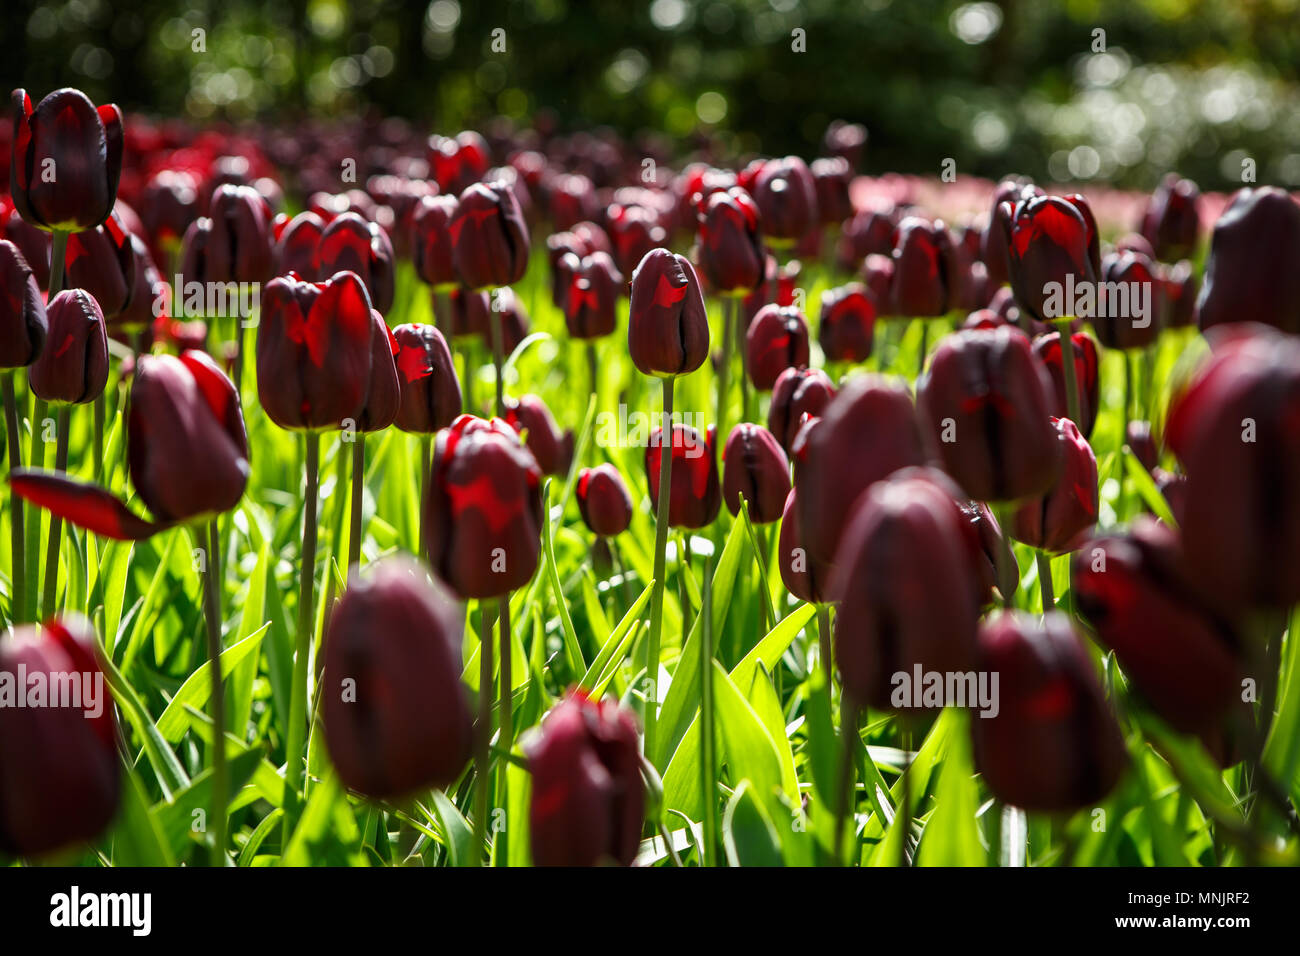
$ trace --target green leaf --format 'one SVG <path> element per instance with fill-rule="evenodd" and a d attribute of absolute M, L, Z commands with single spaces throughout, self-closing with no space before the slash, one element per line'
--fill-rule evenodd
<path fill-rule="evenodd" d="M 724 851 L 730 866 L 780 867 L 785 865 L 781 850 L 780 839 L 773 821 L 756 795 L 754 786 L 747 779 L 739 784 L 727 806 L 722 823 Z"/>
<path fill-rule="evenodd" d="M 917 865 L 978 867 L 986 865 L 987 857 L 979 836 L 976 817 L 979 806 L 979 796 L 971 760 L 969 738 L 964 725 L 969 718 L 959 712 L 953 720 L 960 725 L 949 736 L 934 795 L 935 807 L 926 824 L 918 850 Z"/>
<path fill-rule="evenodd" d="M 194 778 L 189 786 L 174 795 L 172 799 L 159 802 L 151 809 L 172 855 L 183 858 L 190 842 L 202 842 L 202 834 L 193 831 L 194 812 L 200 809 L 205 817 L 211 812 L 213 771 L 210 767 Z M 228 761 L 229 785 L 228 794 L 236 794 L 251 777 L 261 758 L 260 751 L 245 750 L 230 757 Z M 211 821 L 206 821 L 206 828 L 211 828 Z"/>
<path fill-rule="evenodd" d="M 157 723 L 158 729 L 164 739 L 173 744 L 179 743 L 191 723 L 184 709 L 189 706 L 200 710 L 210 698 L 212 686 L 211 662 L 205 661 L 184 683 L 169 703 Z M 257 650 L 269 624 L 264 624 L 254 633 L 223 651 L 220 658 L 223 674 L 229 674 L 242 661 Z"/>

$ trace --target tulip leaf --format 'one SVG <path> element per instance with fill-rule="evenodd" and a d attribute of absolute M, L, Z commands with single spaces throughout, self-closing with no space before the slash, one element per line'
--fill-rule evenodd
<path fill-rule="evenodd" d="M 610 670 L 620 662 L 630 643 L 628 639 L 634 624 L 640 622 L 642 611 L 652 595 L 653 581 L 648 584 L 639 597 L 629 609 L 605 642 L 597 656 L 580 682 L 580 686 L 590 690 L 595 688 Z"/>
<path fill-rule="evenodd" d="M 586 671 L 586 665 L 569 612 L 567 601 L 563 592 L 555 562 L 551 528 L 551 522 L 549 518 L 550 480 L 544 486 L 542 496 L 543 506 L 542 537 L 546 577 L 551 589 L 561 620 L 563 640 L 571 671 L 575 675 Z"/>
<path fill-rule="evenodd" d="M 213 824 L 207 819 L 212 803 L 212 769 L 207 769 L 193 778 L 189 786 L 154 806 L 151 813 L 158 822 L 171 854 L 183 859 L 191 842 L 202 842 L 202 836 Z M 261 754 L 256 750 L 246 749 L 229 757 L 228 766 L 228 794 L 237 794 L 252 775 L 261 759 Z M 203 828 L 195 829 L 200 822 Z"/>
<path fill-rule="evenodd" d="M 158 867 L 170 867 L 175 865 L 175 857 L 169 850 L 159 821 L 151 811 L 134 769 L 125 767 L 122 776 L 120 805 L 115 826 L 111 832 L 113 865 L 121 867 L 139 866 Z"/>
<path fill-rule="evenodd" d="M 189 784 L 189 778 L 168 743 L 162 736 L 133 687 L 125 679 L 111 659 L 103 654 L 101 662 L 109 688 L 135 730 L 154 770 L 162 793 L 166 797 Z"/>
<path fill-rule="evenodd" d="M 450 862 L 453 867 L 477 866 L 478 862 L 473 845 L 473 828 L 442 790 L 434 789 L 431 794 L 432 800 L 432 808 L 444 836 Z"/>
<path fill-rule="evenodd" d="M 1167 499 L 1157 486 L 1149 473 L 1127 445 L 1124 448 L 1124 465 L 1126 472 L 1144 503 L 1159 518 L 1171 527 L 1177 528 L 1178 524 Z"/>
<path fill-rule="evenodd" d="M 964 724 L 969 718 L 960 713 L 955 713 L 952 720 L 959 725 L 948 737 L 943 762 L 935 789 L 935 807 L 926 824 L 917 853 L 917 866 L 984 866 L 987 862 L 986 852 L 980 841 L 976 817 L 979 806 L 978 790 L 974 778 L 968 733 Z"/>
<path fill-rule="evenodd" d="M 211 662 L 205 661 L 185 682 L 170 702 L 157 722 L 158 730 L 164 739 L 173 744 L 180 742 L 190 724 L 190 720 L 184 709 L 187 705 L 199 708 L 205 705 L 212 693 Z M 223 674 L 231 674 L 237 665 L 260 647 L 262 638 L 270 623 L 261 625 L 253 634 L 224 650 L 220 657 Z"/>
<path fill-rule="evenodd" d="M 749 780 L 743 780 L 737 787 L 727 805 L 722 822 L 723 843 L 728 865 L 735 867 L 745 866 L 780 867 L 785 865 L 778 834 L 772 819 L 756 796 L 754 787 Z"/>

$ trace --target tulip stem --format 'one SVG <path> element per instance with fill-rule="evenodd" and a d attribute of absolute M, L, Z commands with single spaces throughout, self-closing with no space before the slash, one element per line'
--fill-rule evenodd
<path fill-rule="evenodd" d="M 421 436 L 421 463 L 420 467 L 421 483 L 418 524 L 419 534 L 418 544 L 419 548 L 418 556 L 423 561 L 428 561 L 428 549 L 426 511 L 426 506 L 428 491 L 431 479 L 432 459 L 432 435 L 426 434 Z"/>
<path fill-rule="evenodd" d="M 10 621 L 15 625 L 23 620 L 25 615 L 26 580 L 24 528 L 24 503 L 10 486 L 11 559 L 10 604 Z M 14 372 L 2 376 L 10 474 L 21 465 L 21 446 L 17 404 L 14 385 Z"/>
<path fill-rule="evenodd" d="M 665 570 L 665 558 L 670 516 L 672 452 L 672 425 L 674 378 L 662 378 L 663 416 L 660 437 L 660 469 L 658 487 L 654 568 L 654 583 L 651 600 L 650 629 L 647 646 L 647 662 L 648 694 L 645 704 L 644 725 L 644 751 L 653 763 L 658 700 L 658 679 Z"/>
<path fill-rule="evenodd" d="M 1081 427 L 1080 409 L 1077 374 L 1071 328 L 1071 321 L 1069 317 L 1056 321 L 1061 347 L 1063 374 L 1066 389 L 1067 409 L 1070 420 Z"/>
<path fill-rule="evenodd" d="M 717 389 L 716 427 L 719 440 L 725 443 L 727 435 L 725 428 L 725 416 L 732 358 L 733 342 L 732 297 L 724 297 L 722 301 L 722 313 L 723 335 L 721 354 L 718 368 Z"/>
<path fill-rule="evenodd" d="M 595 396 L 599 405 L 599 367 L 596 343 L 595 339 L 587 339 L 586 344 L 586 349 L 591 395 Z"/>
<path fill-rule="evenodd" d="M 62 525 L 62 520 L 58 514 L 51 511 L 48 533 L 44 585 L 42 596 L 42 617 L 47 620 L 53 617 L 57 611 L 56 604 Z M 56 470 L 62 473 L 67 471 L 71 405 L 61 405 L 57 413 Z"/>
<path fill-rule="evenodd" d="M 94 480 L 98 483 L 102 483 L 104 468 L 104 439 L 106 404 L 105 394 L 103 390 L 95 397 L 93 412 L 94 438 Z"/>
<path fill-rule="evenodd" d="M 928 349 L 929 331 L 929 322 L 923 318 L 918 320 L 921 326 L 921 332 L 918 352 L 917 369 L 916 373 L 918 378 L 921 376 L 924 370 Z"/>
<path fill-rule="evenodd" d="M 490 749 L 492 724 L 493 649 L 488 605 L 480 600 L 479 654 L 480 658 L 479 685 L 479 713 L 476 737 L 475 770 L 475 793 L 473 823 L 474 847 L 481 863 L 486 841 L 486 823 L 488 804 Z"/>
<path fill-rule="evenodd" d="M 1011 608 L 1013 603 L 1013 597 L 1017 586 L 1015 561 L 1011 543 L 1010 530 L 1014 514 L 1010 505 L 1001 505 L 993 507 L 999 528 L 996 568 L 998 587 L 1001 594 L 1004 607 Z"/>
<path fill-rule="evenodd" d="M 301 811 L 301 797 L 305 775 L 303 751 L 306 740 L 309 667 L 314 615 L 314 585 L 317 539 L 317 514 L 319 483 L 320 434 L 309 430 L 304 436 L 306 481 L 299 586 L 299 598 L 293 679 L 286 749 L 286 784 L 283 846 L 287 847 Z"/>
<path fill-rule="evenodd" d="M 833 687 L 833 670 L 832 647 L 829 606 L 820 602 L 817 606 L 818 636 L 819 655 L 822 660 L 822 664 L 826 680 L 828 695 Z"/>
<path fill-rule="evenodd" d="M 716 864 L 717 832 L 717 798 L 716 745 L 714 711 L 713 668 L 714 656 L 712 622 L 712 560 L 708 559 L 703 580 L 700 661 L 701 689 L 700 722 L 701 733 L 700 740 L 701 791 L 704 804 L 702 821 L 703 833 L 703 845 L 701 849 L 701 866 L 712 866 Z"/>
<path fill-rule="evenodd" d="M 859 720 L 859 710 L 852 696 L 846 693 L 842 695 L 841 708 L 842 761 L 840 786 L 837 801 L 833 849 L 835 866 L 844 866 L 843 846 L 845 823 L 852 819 L 854 789 L 855 785 L 853 760 L 856 748 Z"/>
<path fill-rule="evenodd" d="M 212 866 L 225 866 L 228 783 L 227 763 L 225 749 L 225 693 L 221 662 L 222 651 L 217 521 L 213 519 L 206 527 L 200 523 L 192 528 L 196 544 L 207 553 L 204 568 L 204 597 L 207 638 L 207 650 L 211 673 L 212 731 L 212 760 L 213 768 L 211 805 Z"/>
<path fill-rule="evenodd" d="M 735 348 L 740 352 L 741 366 L 742 421 L 750 421 L 750 385 L 748 369 L 747 334 L 744 312 L 736 296 L 729 296 L 728 300 L 732 317 L 729 326 L 734 323 L 735 329 Z M 725 358 L 729 368 L 731 360 L 729 352 Z M 725 435 L 720 440 L 725 441 Z M 718 433 L 722 435 L 721 428 Z"/>
<path fill-rule="evenodd" d="M 349 522 L 349 568 L 359 568 L 361 559 L 363 507 L 365 468 L 365 440 L 364 433 L 359 432 L 353 435 L 350 515 Z"/>
<path fill-rule="evenodd" d="M 1044 550 L 1036 549 L 1036 557 L 1042 602 L 1043 614 L 1049 613 L 1055 609 L 1055 603 L 1050 556 Z"/>
<path fill-rule="evenodd" d="M 509 762 L 508 758 L 513 742 L 512 683 L 512 644 L 509 593 L 500 597 L 498 624 L 500 647 L 499 682 L 499 718 L 500 730 L 499 745 L 501 752 L 508 757 L 499 766 L 497 788 L 497 805 L 504 808 L 507 804 L 507 794 Z M 494 849 L 497 865 L 508 866 L 508 827 L 501 829 L 494 839 Z"/>
<path fill-rule="evenodd" d="M 40 536 L 41 532 L 42 510 L 33 504 L 29 512 L 30 517 L 25 541 L 26 583 L 25 609 L 33 620 L 39 619 Z M 33 469 L 45 469 L 45 446 L 43 434 L 44 421 L 48 408 L 47 403 L 39 397 L 34 397 L 28 466 Z"/>
<path fill-rule="evenodd" d="M 495 375 L 495 401 L 496 415 L 503 418 L 505 414 L 504 405 L 503 376 L 503 333 L 501 312 L 494 308 L 490 308 L 490 329 Z"/>

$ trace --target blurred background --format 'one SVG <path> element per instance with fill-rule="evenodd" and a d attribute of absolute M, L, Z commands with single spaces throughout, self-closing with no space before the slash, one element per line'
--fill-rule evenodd
<path fill-rule="evenodd" d="M 128 110 L 208 122 L 342 117 L 377 111 L 409 118 L 423 129 L 452 133 L 497 117 L 564 131 L 608 126 L 629 137 L 655 130 L 658 152 L 682 155 L 706 144 L 725 153 L 817 154 L 828 120 L 842 118 L 866 124 L 871 136 L 865 169 L 936 175 L 950 156 L 961 173 L 992 177 L 1014 170 L 1047 180 L 1149 188 L 1173 168 L 1211 190 L 1239 187 L 1243 158 L 1256 161 L 1258 182 L 1300 187 L 1300 0 L 980 0 L 511 0 L 129 0 L 5 0 L 0 20 L 5 90 L 22 85 L 38 96 L 62 85 L 78 85 L 97 102 L 114 101 Z"/>

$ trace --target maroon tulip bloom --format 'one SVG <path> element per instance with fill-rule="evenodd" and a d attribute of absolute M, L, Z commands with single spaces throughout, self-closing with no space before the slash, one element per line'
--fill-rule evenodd
<path fill-rule="evenodd" d="M 703 296 L 694 269 L 685 257 L 661 248 L 648 252 L 632 274 L 628 341 L 629 353 L 638 370 L 644 374 L 667 378 L 690 373 L 699 368 L 708 356 L 709 330 Z"/>
<path fill-rule="evenodd" d="M 36 279 L 38 287 L 43 290 L 48 287 L 52 242 L 51 234 L 25 221 L 14 207 L 8 196 L 0 194 L 0 238 L 14 244 L 24 256 Z"/>
<path fill-rule="evenodd" d="M 718 515 L 721 503 L 721 493 L 716 456 L 716 429 L 709 425 L 703 438 L 693 427 L 675 423 L 672 427 L 672 464 L 668 522 L 670 527 L 697 529 L 710 525 Z M 663 441 L 663 428 L 654 428 L 645 452 L 645 462 L 652 508 L 658 513 L 660 470 Z"/>
<path fill-rule="evenodd" d="M 1097 241 L 1095 226 L 1090 226 L 1091 212 L 1086 217 L 1077 205 L 1068 198 L 1056 196 L 1036 196 L 1019 202 L 1012 211 L 1002 210 L 1000 216 L 1006 230 L 1010 279 L 1017 304 L 1035 319 L 1045 322 L 1060 319 L 1070 314 L 1069 303 L 1062 302 L 1062 314 L 1056 314 L 1049 301 L 1055 288 L 1058 299 L 1063 299 L 1067 286 L 1078 289 L 1095 281 L 1099 269 L 1093 258 L 1093 244 Z"/>
<path fill-rule="evenodd" d="M 145 354 L 135 360 L 127 423 L 127 457 L 132 485 L 158 522 L 150 522 L 135 515 L 107 490 L 72 480 L 60 474 L 16 471 L 10 481 L 18 495 L 84 529 L 118 540 L 139 540 L 179 523 L 197 521 L 232 509 L 242 496 L 250 473 L 248 440 L 235 387 L 205 352 L 186 351 L 179 357 Z"/>
<path fill-rule="evenodd" d="M 797 308 L 768 305 L 760 310 L 746 333 L 747 369 L 751 381 L 758 390 L 770 390 L 782 373 L 788 369 L 807 366 L 810 360 L 809 337 L 806 319 Z"/>
<path fill-rule="evenodd" d="M 1172 265 L 1165 267 L 1161 270 L 1164 310 L 1160 322 L 1163 328 L 1178 328 L 1193 325 L 1196 320 L 1196 303 L 1199 287 L 1198 280 L 1189 260 L 1181 260 Z"/>
<path fill-rule="evenodd" d="M 370 295 L 372 307 L 384 315 L 391 309 L 394 296 L 393 248 L 387 232 L 380 225 L 365 220 L 355 213 L 348 212 L 337 217 L 325 227 L 318 249 L 318 275 L 327 276 L 343 271 L 353 272 L 361 279 Z"/>
<path fill-rule="evenodd" d="M 318 261 L 318 255 L 322 237 L 325 231 L 325 223 L 317 213 L 307 210 L 293 217 L 279 222 L 275 230 L 275 243 L 273 253 L 276 274 L 281 275 L 296 274 L 299 278 L 317 282 L 321 277 Z"/>
<path fill-rule="evenodd" d="M 138 331 L 158 321 L 167 315 L 167 306 L 170 287 L 163 278 L 145 241 L 133 232 L 128 238 L 132 253 L 133 267 L 132 288 L 126 307 L 115 316 L 105 316 L 111 334 L 127 330 Z M 201 340 L 206 338 L 206 325 Z"/>
<path fill-rule="evenodd" d="M 1162 261 L 1173 261 L 1193 255 L 1198 242 L 1200 229 L 1199 190 L 1195 183 L 1171 173 L 1162 182 L 1153 193 L 1142 218 L 1141 235 L 1152 245 L 1154 257 Z"/>
<path fill-rule="evenodd" d="M 863 362 L 872 354 L 876 310 L 875 303 L 865 286 L 858 282 L 826 290 L 822 295 L 819 334 L 819 342 L 827 361 L 844 362 Z"/>
<path fill-rule="evenodd" d="M 617 324 L 616 310 L 624 280 L 612 257 L 606 253 L 597 251 L 580 260 L 571 253 L 566 253 L 561 269 L 567 286 L 562 303 L 566 325 L 571 338 L 590 339 L 606 336 L 614 332 Z"/>
<path fill-rule="evenodd" d="M 544 475 L 566 474 L 572 462 L 574 450 L 574 434 L 572 429 L 561 431 L 549 409 L 540 397 L 533 395 L 526 395 L 515 401 L 507 400 L 504 419 L 509 425 L 522 434 L 526 433 L 525 443 Z"/>
<path fill-rule="evenodd" d="M 594 468 L 583 468 L 579 474 L 575 489 L 578 505 L 583 521 L 594 534 L 603 537 L 610 537 L 620 534 L 628 528 L 632 519 L 633 505 L 630 493 L 621 475 L 613 464 L 606 463 Z"/>
<path fill-rule="evenodd" d="M 187 231 L 183 241 L 182 272 L 188 281 L 211 282 L 263 282 L 271 277 L 273 240 L 272 215 L 266 200 L 251 186 L 222 185 L 213 193 L 209 216 L 195 220 Z"/>
<path fill-rule="evenodd" d="M 415 206 L 412 215 L 412 247 L 416 270 L 421 280 L 435 288 L 453 286 L 458 280 L 454 265 L 451 223 L 457 218 L 458 202 L 454 195 L 423 196 Z"/>
<path fill-rule="evenodd" d="M 792 452 L 795 438 L 803 424 L 805 416 L 820 417 L 835 394 L 836 390 L 825 372 L 819 369 L 801 368 L 787 368 L 777 379 L 773 387 L 769 411 L 768 428 L 787 452 Z"/>
<path fill-rule="evenodd" d="M 469 289 L 481 289 L 492 286 L 507 286 L 520 280 L 526 271 L 530 248 L 528 232 L 518 203 L 513 193 L 503 183 L 476 183 L 461 193 L 455 217 L 448 228 L 453 242 L 453 264 L 462 284 Z"/>
<path fill-rule="evenodd" d="M 816 190 L 812 174 L 805 162 L 796 155 L 764 161 L 751 191 L 760 212 L 763 231 L 769 242 L 775 245 L 791 245 L 801 239 L 818 220 Z"/>
<path fill-rule="evenodd" d="M 1098 471 L 1095 453 L 1073 422 L 1066 418 L 1051 418 L 1061 449 L 1062 466 L 1060 475 L 1050 490 L 1040 498 L 1023 502 L 1016 512 L 1012 532 L 1016 539 L 1040 549 L 1057 553 L 1075 550 L 1097 522 L 1099 503 Z"/>
<path fill-rule="evenodd" d="M 923 464 L 924 457 L 915 408 L 907 387 L 868 373 L 851 380 L 826 407 L 817 427 L 805 430 L 792 449 L 799 506 L 799 525 L 808 556 L 808 569 L 813 593 L 824 594 L 846 522 L 845 516 L 867 487 L 904 467 Z"/>
<path fill-rule="evenodd" d="M 365 432 L 379 431 L 393 424 L 398 413 L 401 397 L 400 385 L 395 361 L 398 350 L 397 342 L 378 310 L 371 309 L 371 365 L 368 390 L 362 409 L 356 419 L 355 426 L 358 431 Z"/>
<path fill-rule="evenodd" d="M 758 209 L 748 193 L 738 187 L 729 190 L 714 192 L 702 204 L 698 214 L 699 228 L 698 259 L 701 272 L 711 288 L 721 294 L 754 290 L 763 279 L 766 258 L 758 226 Z"/>
<path fill-rule="evenodd" d="M 838 252 L 839 265 L 846 271 L 852 271 L 861 265 L 868 255 L 890 255 L 893 248 L 893 234 L 898 222 L 896 210 L 890 207 L 886 209 L 872 209 L 859 211 L 843 223 Z"/>
<path fill-rule="evenodd" d="M 1147 421 L 1129 421 L 1126 427 L 1125 434 L 1125 442 L 1138 460 L 1149 473 L 1157 467 L 1159 460 L 1159 451 L 1152 434 L 1151 423 Z"/>
<path fill-rule="evenodd" d="M 1155 710 L 1180 732 L 1202 734 L 1214 729 L 1240 700 L 1241 683 L 1240 638 L 1232 624 L 1205 601 L 1206 591 L 1195 583 L 1187 569 L 1177 532 L 1152 518 L 1140 517 L 1127 535 L 1106 536 L 1091 542 L 1072 558 L 1073 593 L 1079 611 L 1093 627 L 1100 645 L 1114 651 L 1126 675 Z"/>
<path fill-rule="evenodd" d="M 792 596 L 804 601 L 817 601 L 808 572 L 807 552 L 802 543 L 798 521 L 797 489 L 791 488 L 782 511 L 782 520 L 778 541 L 778 562 L 783 583 Z"/>
<path fill-rule="evenodd" d="M 528 759 L 533 778 L 529 815 L 529 827 L 533 861 L 536 866 L 595 866 L 601 864 L 631 865 L 638 851 L 645 810 L 645 788 L 641 777 L 638 730 L 633 716 L 612 700 L 594 701 L 578 690 L 557 704 L 543 721 L 539 735 L 529 748 Z"/>
<path fill-rule="evenodd" d="M 1102 284 L 1099 291 L 1097 314 L 1092 320 L 1099 339 L 1104 347 L 1123 349 L 1142 348 L 1154 342 L 1160 329 L 1159 320 L 1163 312 L 1164 283 L 1158 274 L 1158 266 L 1139 252 L 1107 255 L 1102 264 Z"/>
<path fill-rule="evenodd" d="M 1009 281 L 1010 274 L 1008 245 L 1010 232 L 1010 220 L 1019 201 L 1044 195 L 1043 190 L 1024 177 L 1013 177 L 1000 183 L 995 191 L 992 207 L 981 237 L 980 258 L 987 268 L 991 287 L 997 288 Z"/>
<path fill-rule="evenodd" d="M 1201 330 L 1238 322 L 1260 322 L 1293 334 L 1300 334 L 1300 271 L 1294 267 L 1300 255 L 1300 204 L 1286 192 L 1273 187 L 1240 190 L 1215 224 L 1197 308 Z"/>
<path fill-rule="evenodd" d="M 625 273 L 633 271 L 649 252 L 666 244 L 668 239 L 667 231 L 660 222 L 659 214 L 654 210 L 638 205 L 614 204 L 607 212 L 608 235 L 614 257 L 619 269 Z"/>
<path fill-rule="evenodd" d="M 1032 353 L 1028 339 L 1005 328 L 992 331 L 963 331 L 947 336 L 936 349 L 927 370 L 918 385 L 918 413 L 932 453 L 968 495 L 982 501 L 1011 501 L 1046 493 L 1059 475 L 1061 465 L 1058 435 L 1050 420 L 1051 388 L 1046 371 Z"/>
<path fill-rule="evenodd" d="M 501 322 L 502 346 L 503 354 L 508 357 L 528 334 L 530 322 L 528 314 L 521 299 L 509 286 L 493 289 L 488 311 Z M 490 346 L 491 338 L 491 327 L 485 323 L 483 333 L 486 341 Z"/>
<path fill-rule="evenodd" d="M 106 220 L 114 207 L 122 165 L 123 123 L 121 111 L 113 104 L 96 108 L 81 91 L 65 87 L 49 94 L 34 108 L 26 90 L 16 89 L 12 93 L 15 115 L 10 171 L 10 189 L 14 204 L 24 220 L 40 228 L 52 231 L 80 232 L 97 227 Z"/>
<path fill-rule="evenodd" d="M 146 234 L 153 244 L 152 252 L 157 256 L 164 254 L 171 247 L 179 243 L 192 222 L 198 217 L 199 195 L 197 182 L 190 173 L 182 170 L 164 169 L 154 174 L 147 183 L 141 195 L 139 210 Z"/>
<path fill-rule="evenodd" d="M 428 141 L 428 157 L 430 169 L 442 193 L 458 194 L 479 181 L 486 172 L 490 164 L 487 144 L 481 135 L 473 131 L 463 131 L 453 138 L 434 134 Z"/>
<path fill-rule="evenodd" d="M 460 679 L 462 624 L 449 597 L 419 568 L 403 559 L 382 561 L 361 578 L 352 581 L 327 618 L 324 637 L 323 714 L 326 745 L 339 778 L 349 788 L 377 800 L 453 784 L 469 761 L 474 730 L 466 693 Z"/>
<path fill-rule="evenodd" d="M 107 382 L 109 368 L 107 338 L 104 317 L 95 299 L 82 289 L 70 289 L 59 293 L 48 305 L 48 344 L 30 367 L 29 378 L 31 389 L 39 398 L 52 403 L 80 404 L 92 401 L 102 393 Z"/>
<path fill-rule="evenodd" d="M 591 219 L 598 212 L 594 187 L 590 179 L 583 174 L 561 174 L 552 177 L 549 181 L 547 198 L 550 217 L 555 228 L 560 231 L 568 230 L 577 223 Z"/>
<path fill-rule="evenodd" d="M 913 671 L 964 672 L 974 669 L 978 606 L 965 520 L 942 475 L 927 477 L 927 470 L 918 469 L 873 485 L 851 508 L 829 583 L 828 597 L 838 603 L 833 648 L 845 691 L 861 704 L 887 710 L 910 709 L 912 701 L 898 699 L 894 675 Z"/>
<path fill-rule="evenodd" d="M 723 495 L 729 511 L 734 515 L 739 515 L 742 494 L 748 504 L 750 520 L 758 524 L 767 524 L 780 519 L 791 487 L 790 466 L 786 453 L 771 432 L 759 425 L 741 423 L 733 428 L 724 448 Z"/>
<path fill-rule="evenodd" d="M 489 316 L 490 306 L 490 297 L 488 291 L 473 291 L 460 288 L 452 288 L 448 296 L 448 306 L 450 310 L 450 335 L 454 339 L 477 335 L 486 341 L 490 336 Z M 435 301 L 434 308 L 439 304 Z"/>
<path fill-rule="evenodd" d="M 104 224 L 94 229 L 69 235 L 67 243 L 63 287 L 84 289 L 95 299 L 105 317 L 111 320 L 130 307 L 135 288 L 136 264 L 131 236 L 114 212 Z"/>
<path fill-rule="evenodd" d="M 425 434 L 431 434 L 451 424 L 461 413 L 463 407 L 461 389 L 450 350 L 443 336 L 434 326 L 425 324 L 403 324 L 392 330 L 397 347 L 395 362 L 400 390 L 400 400 L 395 423 L 403 431 Z"/>
<path fill-rule="evenodd" d="M 15 368 L 28 366 L 40 355 L 47 337 L 48 323 L 46 308 L 35 276 L 25 257 L 14 243 L 3 239 L 0 243 L 0 368 Z"/>
<path fill-rule="evenodd" d="M 1029 616 L 1007 612 L 984 624 L 979 634 L 980 670 L 999 674 L 999 708 L 998 715 L 971 719 L 975 763 L 991 792 L 1005 803 L 1036 812 L 1066 812 L 1097 804 L 1114 788 L 1129 762 L 1120 729 L 1102 693 L 1091 662 L 1066 616 L 1050 612 L 1041 623 Z"/>
<path fill-rule="evenodd" d="M 460 598 L 498 598 L 527 583 L 535 572 L 540 552 L 540 531 L 543 518 L 540 488 L 542 474 L 531 452 L 522 444 L 513 428 L 499 419 L 485 420 L 463 414 L 448 428 L 438 433 L 432 474 L 423 508 L 428 534 L 429 560 L 434 570 Z"/>
<path fill-rule="evenodd" d="M 292 276 L 274 279 L 264 289 L 256 344 L 258 393 L 268 417 L 282 428 L 311 430 L 342 427 L 345 420 L 357 420 L 369 390 L 372 337 L 371 307 L 365 287 L 355 273 L 341 272 L 320 283 L 304 282 Z"/>
<path fill-rule="evenodd" d="M 894 265 L 891 286 L 891 311 L 897 315 L 913 317 L 930 317 L 944 315 L 955 302 L 955 284 L 958 280 L 956 259 L 948 230 L 943 223 L 909 216 L 900 222 L 892 255 Z"/>
<path fill-rule="evenodd" d="M 1261 325 L 1251 324 L 1212 335 L 1213 355 L 1194 381 L 1171 400 L 1165 439 L 1183 465 L 1188 477 L 1184 509 L 1180 519 L 1189 567 L 1198 581 L 1233 607 L 1288 607 L 1300 599 L 1300 500 L 1293 491 L 1300 482 L 1300 342 Z"/>
<path fill-rule="evenodd" d="M 823 143 L 827 151 L 833 155 L 847 159 L 852 169 L 857 169 L 868 142 L 868 131 L 864 125 L 836 119 L 829 124 L 823 138 Z"/>
<path fill-rule="evenodd" d="M 810 168 L 814 183 L 820 222 L 825 225 L 837 225 L 854 216 L 854 211 L 850 196 L 850 188 L 853 176 L 850 163 L 841 156 L 816 159 Z"/>
<path fill-rule="evenodd" d="M 119 802 L 121 769 L 113 704 L 101 671 L 93 629 L 85 619 L 75 616 L 19 628 L 0 645 L 0 673 L 19 694 L 25 694 L 38 674 L 51 690 L 67 682 L 98 695 L 96 707 L 83 694 L 79 707 L 52 696 L 45 706 L 0 706 L 0 852 L 31 858 L 100 836 L 114 818 Z"/>
<path fill-rule="evenodd" d="M 1096 344 L 1085 332 L 1074 332 L 1071 337 L 1075 365 L 1080 419 L 1079 428 L 1085 437 L 1091 435 L 1099 408 L 1099 356 Z M 1033 339 L 1033 352 L 1047 370 L 1052 385 L 1051 400 L 1051 414 L 1059 418 L 1067 417 L 1069 411 L 1068 406 L 1064 365 L 1059 332 L 1052 332 Z"/>
<path fill-rule="evenodd" d="M 968 500 L 959 503 L 968 525 L 968 534 L 973 532 L 974 547 L 971 552 L 977 585 L 977 599 L 982 607 L 992 601 L 995 588 L 1000 588 L 997 564 L 1008 554 L 1012 567 L 1010 582 L 1012 594 L 1019 587 L 1020 568 L 1013 552 L 1004 548 L 1004 533 L 990 508 L 982 502 Z"/>

